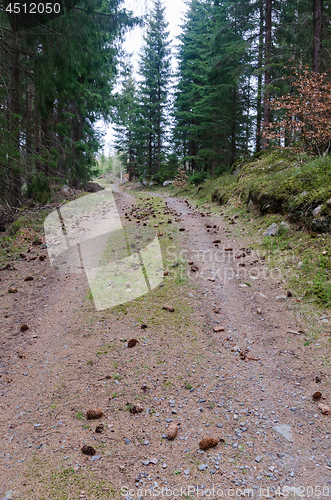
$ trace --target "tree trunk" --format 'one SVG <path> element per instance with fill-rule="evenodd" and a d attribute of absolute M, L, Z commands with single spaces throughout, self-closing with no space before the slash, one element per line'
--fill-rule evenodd
<path fill-rule="evenodd" d="M 10 77 L 10 95 L 9 108 L 10 112 L 9 117 L 9 128 L 11 139 L 13 142 L 18 153 L 15 159 L 10 157 L 9 164 L 9 177 L 11 196 L 11 203 L 16 206 L 18 205 L 21 197 L 21 181 L 19 152 L 20 150 L 20 135 L 19 128 L 20 122 L 19 118 L 20 106 L 19 81 L 20 80 L 19 61 L 19 57 L 18 36 L 17 32 L 12 31 L 10 38 L 10 69 L 9 73 Z"/>
<path fill-rule="evenodd" d="M 131 126 L 131 124 L 128 133 L 128 168 L 129 182 L 131 182 L 133 178 L 133 174 L 134 156 L 134 152 L 132 146 L 132 131 L 130 130 Z"/>
<path fill-rule="evenodd" d="M 161 85 L 159 81 L 158 84 L 158 106 L 157 127 L 157 169 L 158 173 L 160 171 L 161 163 Z"/>
<path fill-rule="evenodd" d="M 32 139 L 33 135 L 32 131 L 33 123 L 32 125 L 33 119 L 33 105 L 34 97 L 33 99 L 34 93 L 34 84 L 28 83 L 26 87 L 26 111 L 27 115 L 26 124 L 26 155 L 27 157 L 32 154 L 32 150 L 33 144 Z"/>
<path fill-rule="evenodd" d="M 245 148 L 245 155 L 249 154 L 248 153 L 249 148 L 250 132 L 250 107 L 251 103 L 250 94 L 250 90 L 251 80 L 250 75 L 248 75 L 247 94 L 247 116 L 246 129 Z"/>
<path fill-rule="evenodd" d="M 39 172 L 42 170 L 41 159 L 41 148 L 40 129 L 40 125 L 38 117 L 37 110 L 35 109 L 34 137 L 34 141 L 35 157 L 36 157 L 35 161 L 36 171 Z"/>
<path fill-rule="evenodd" d="M 152 171 L 152 135 L 153 134 L 149 133 L 149 162 L 148 167 L 149 171 L 148 172 L 148 176 L 150 176 Z"/>
<path fill-rule="evenodd" d="M 318 73 L 320 72 L 321 60 L 322 33 L 323 8 L 323 0 L 314 0 L 313 9 L 313 71 Z"/>
<path fill-rule="evenodd" d="M 269 147 L 269 140 L 265 137 L 270 121 L 270 108 L 269 101 L 270 95 L 271 73 L 271 53 L 272 31 L 271 33 L 272 25 L 272 0 L 266 0 L 265 3 L 265 64 L 264 95 L 263 125 L 263 130 L 262 149 L 265 150 Z"/>
<path fill-rule="evenodd" d="M 236 160 L 236 130 L 237 128 L 236 113 L 235 113 L 237 105 L 237 89 L 238 88 L 234 87 L 233 92 L 233 120 L 231 125 L 230 154 L 230 165 L 232 165 Z"/>
<path fill-rule="evenodd" d="M 45 174 L 46 177 L 50 176 L 49 175 L 49 168 L 46 157 L 47 157 L 46 152 L 48 148 L 49 142 L 49 133 L 47 120 L 43 118 L 41 121 L 41 145 L 42 165 L 43 165 L 42 169 Z"/>
<path fill-rule="evenodd" d="M 259 152 L 261 149 L 261 134 L 262 112 L 262 75 L 263 53 L 263 37 L 264 21 L 263 0 L 260 0 L 260 9 L 259 7 L 260 15 L 259 42 L 258 53 L 258 65 L 257 72 L 258 70 L 257 83 L 257 104 L 256 139 L 256 152 Z"/>

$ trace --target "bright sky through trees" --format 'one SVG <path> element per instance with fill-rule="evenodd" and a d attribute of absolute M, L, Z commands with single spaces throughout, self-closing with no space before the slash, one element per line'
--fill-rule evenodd
<path fill-rule="evenodd" d="M 169 24 L 170 39 L 172 43 L 172 52 L 173 54 L 172 63 L 173 69 L 176 63 L 174 46 L 178 44 L 176 37 L 180 34 L 183 15 L 187 9 L 185 0 L 163 0 L 163 4 L 166 9 L 166 19 Z M 126 36 L 126 41 L 124 45 L 125 51 L 132 55 L 132 64 L 133 62 L 135 72 L 137 72 L 138 66 L 139 52 L 142 46 L 143 40 L 143 28 L 137 27 L 128 32 Z M 128 10 L 132 11 L 134 15 L 141 16 L 150 11 L 153 1 L 151 0 L 125 0 L 123 6 Z M 105 148 L 107 154 L 114 141 L 113 134 L 113 129 L 111 125 L 107 127 L 107 133 L 104 138 Z M 104 128 L 103 124 L 98 123 L 98 127 Z"/>

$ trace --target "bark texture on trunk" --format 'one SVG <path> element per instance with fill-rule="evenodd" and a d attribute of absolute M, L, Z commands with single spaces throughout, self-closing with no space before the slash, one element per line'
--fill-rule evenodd
<path fill-rule="evenodd" d="M 272 0 L 266 0 L 265 5 L 265 75 L 264 84 L 265 88 L 264 93 L 264 99 L 263 122 L 263 132 L 266 133 L 268 126 L 270 122 L 270 110 L 269 101 L 270 95 L 271 73 L 271 57 L 272 29 Z M 262 145 L 262 149 L 265 150 L 269 147 L 269 140 L 263 135 Z"/>
<path fill-rule="evenodd" d="M 20 134 L 19 130 L 20 122 L 19 116 L 20 112 L 20 92 L 19 87 L 20 79 L 19 56 L 18 34 L 13 30 L 10 37 L 10 68 L 9 72 L 10 80 L 9 120 L 9 126 L 10 136 L 18 153 L 17 155 L 9 160 L 9 187 L 11 195 L 11 204 L 15 206 L 19 204 L 21 196 L 21 184 L 20 161 Z"/>
<path fill-rule="evenodd" d="M 257 108 L 256 131 L 256 150 L 258 153 L 261 149 L 261 135 L 262 113 L 262 75 L 263 53 L 264 16 L 263 1 L 264 0 L 260 0 L 260 6 L 259 10 L 260 18 L 259 41 L 258 54 L 258 78 L 257 101 Z"/>
<path fill-rule="evenodd" d="M 321 55 L 322 39 L 322 35 L 323 25 L 322 27 L 323 19 L 323 0 L 314 0 L 313 9 L 313 71 L 319 73 L 321 69 Z"/>

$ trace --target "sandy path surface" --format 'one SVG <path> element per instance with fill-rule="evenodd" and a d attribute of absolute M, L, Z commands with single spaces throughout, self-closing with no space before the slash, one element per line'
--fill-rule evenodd
<path fill-rule="evenodd" d="M 203 492 L 210 498 L 262 498 L 303 493 L 302 498 L 331 498 L 330 453 L 330 417 L 323 415 L 311 397 L 317 390 L 327 397 L 330 389 L 328 374 L 322 364 L 323 345 L 304 347 L 300 331 L 303 327 L 279 275 L 271 273 L 263 259 L 252 250 L 246 238 L 233 238 L 230 225 L 219 216 L 206 216 L 183 200 L 164 198 L 167 207 L 159 208 L 172 223 L 164 224 L 160 238 L 170 237 L 166 265 L 170 272 L 162 286 L 151 292 L 132 309 L 95 311 L 84 275 L 60 274 L 38 256 L 48 251 L 40 246 L 32 246 L 27 259 L 15 262 L 14 268 L 1 271 L 1 322 L 0 395 L 1 443 L 0 464 L 2 475 L 0 498 L 46 499 L 147 498 L 153 492 L 161 498 L 198 498 Z M 117 189 L 117 206 L 125 225 L 135 200 L 132 195 Z M 102 408 L 103 433 L 95 434 L 96 421 L 86 421 L 85 412 L 90 408 Z M 217 446 L 204 451 L 199 449 L 199 441 L 208 435 L 222 439 Z M 178 436 L 172 441 L 166 440 L 168 425 L 178 424 Z M 84 444 L 95 447 L 95 456 L 91 458 L 80 451 Z M 140 343 L 128 350 L 123 339 L 137 338 Z M 127 411 L 132 404 L 141 404 L 143 412 L 135 414 Z M 169 297 L 166 289 L 175 277 L 179 283 Z M 162 309 L 166 299 L 175 308 L 174 314 Z M 155 194 L 144 194 L 143 204 L 150 203 Z M 20 330 L 24 323 L 30 328 L 24 332 Z M 17 293 L 7 293 L 10 287 L 17 289 Z M 23 281 L 30 275 L 34 280 Z"/>

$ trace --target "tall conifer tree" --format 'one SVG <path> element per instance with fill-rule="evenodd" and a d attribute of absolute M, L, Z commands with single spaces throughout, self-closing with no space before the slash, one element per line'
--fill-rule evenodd
<path fill-rule="evenodd" d="M 60 178 L 66 182 L 78 185 L 89 179 L 100 142 L 94 125 L 99 118 L 109 118 L 112 105 L 111 93 L 116 77 L 116 66 L 118 62 L 118 39 L 127 27 L 137 23 L 125 11 L 120 9 L 121 0 L 85 0 L 69 2 L 58 2 L 59 15 L 23 15 L 25 9 L 29 10 L 34 5 L 30 0 L 25 4 L 15 4 L 15 9 L 21 9 L 21 16 L 10 12 L 14 4 L 4 0 L 0 4 L 0 78 L 0 198 L 7 199 L 13 204 L 19 204 L 22 194 L 22 185 L 27 185 L 27 194 L 40 195 L 41 190 L 48 188 L 48 183 Z"/>
<path fill-rule="evenodd" d="M 137 109 L 137 84 L 133 77 L 133 70 L 132 65 L 128 64 L 124 69 L 124 76 L 121 89 L 119 93 L 115 94 L 115 108 L 113 120 L 115 124 L 115 129 L 116 137 L 115 148 L 120 155 L 121 160 L 129 175 L 129 181 L 131 181 L 135 171 L 135 136 Z"/>
<path fill-rule="evenodd" d="M 171 54 L 169 38 L 168 24 L 165 20 L 165 10 L 160 0 L 155 0 L 153 8 L 148 20 L 140 62 L 140 71 L 141 80 L 139 88 L 139 105 L 135 138 L 136 142 L 137 164 L 147 176 L 152 176 L 159 172 L 161 167 L 165 160 L 166 152 L 166 138 L 168 119 L 168 112 L 167 108 L 169 95 L 169 88 L 171 75 L 170 58 Z"/>
<path fill-rule="evenodd" d="M 250 85 L 249 52 L 249 44 L 244 35 L 251 28 L 248 23 L 250 6 L 243 0 L 235 2 L 228 0 L 221 2 L 214 0 L 192 0 L 188 11 L 180 40 L 179 55 L 179 83 L 175 103 L 175 112 L 177 123 L 175 137 L 184 162 L 195 171 L 203 171 L 213 175 L 227 168 L 236 160 L 238 156 L 247 152 L 251 132 L 249 126 L 251 120 L 249 112 L 251 90 Z"/>

